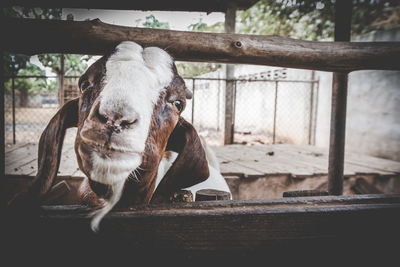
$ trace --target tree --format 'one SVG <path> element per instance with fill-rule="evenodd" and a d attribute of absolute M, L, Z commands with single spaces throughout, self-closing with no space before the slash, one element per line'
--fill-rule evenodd
<path fill-rule="evenodd" d="M 188 30 L 196 32 L 209 32 L 220 33 L 224 33 L 225 29 L 224 28 L 224 22 L 218 22 L 212 25 L 207 25 L 207 24 L 203 22 L 202 18 L 201 17 L 197 23 L 190 24 L 188 27 Z"/>
<path fill-rule="evenodd" d="M 238 11 L 238 33 L 277 35 L 309 40 L 333 39 L 334 29 L 335 5 L 335 1 L 331 0 L 321 0 L 317 1 L 307 0 L 282 0 L 278 1 L 268 0 L 261 0 L 248 10 L 242 11 Z M 363 34 L 374 30 L 392 28 L 400 25 L 400 5 L 398 0 L 348 0 L 353 2 L 352 25 L 352 36 Z"/>
<path fill-rule="evenodd" d="M 38 75 L 45 75 L 44 71 L 29 62 L 30 56 L 18 54 L 4 54 L 3 56 L 5 64 L 3 69 L 5 76 Z M 28 104 L 28 93 L 40 93 L 54 91 L 56 90 L 56 83 L 52 80 L 28 78 L 26 79 L 15 79 L 15 89 L 18 93 L 20 97 L 20 103 L 22 107 Z M 3 9 L 6 16 L 20 18 L 48 19 L 55 20 L 61 19 L 62 12 L 62 8 L 32 8 L 12 7 Z M 91 58 L 91 56 L 84 56 L 72 54 L 65 55 L 64 66 L 64 74 L 79 75 L 87 68 L 87 63 Z M 55 74 L 60 74 L 60 67 L 61 55 L 57 54 L 43 54 L 38 56 L 39 60 L 45 67 L 49 67 Z M 6 87 L 8 91 L 11 91 L 11 80 L 6 83 Z M 73 16 L 70 14 L 67 15 L 67 20 L 73 20 Z"/>
<path fill-rule="evenodd" d="M 48 19 L 61 19 L 62 9 L 60 8 L 35 8 L 13 7 L 9 7 L 7 8 L 3 8 L 4 15 L 9 17 L 22 18 Z M 19 54 L 10 54 L 4 53 L 3 56 L 4 63 L 3 72 L 6 76 L 15 76 L 21 69 L 25 68 L 28 62 L 29 62 L 30 56 Z"/>
<path fill-rule="evenodd" d="M 334 32 L 335 4 L 335 0 L 282 0 L 278 1 L 272 0 L 261 0 L 249 9 L 242 11 L 237 11 L 236 33 L 245 34 L 270 35 L 276 35 L 289 37 L 306 40 L 333 40 Z M 373 30 L 393 28 L 400 26 L 400 4 L 398 0 L 348 0 L 353 2 L 352 27 L 352 35 L 354 36 L 366 33 Z M 208 63 L 203 63 L 202 67 L 197 63 L 180 63 L 178 69 L 186 76 L 194 76 L 218 69 L 219 65 L 211 65 Z M 209 32 L 215 32 L 220 33 L 224 32 L 224 26 L 222 22 L 217 23 L 213 25 L 208 25 L 200 19 L 197 23 L 192 24 L 187 28 L 192 31 Z"/>
<path fill-rule="evenodd" d="M 28 105 L 28 93 L 44 93 L 51 92 L 56 90 L 55 81 L 47 81 L 47 79 L 41 78 L 15 78 L 14 81 L 14 88 L 19 98 L 19 102 L 20 106 L 24 107 Z M 37 66 L 29 62 L 27 62 L 26 66 L 18 72 L 18 76 L 24 76 L 24 75 L 28 76 L 32 75 L 39 76 L 44 76 L 45 72 Z M 12 79 L 10 78 L 5 83 L 6 90 L 9 94 L 12 89 Z"/>
<path fill-rule="evenodd" d="M 214 63 L 194 62 L 178 62 L 180 63 L 176 63 L 177 69 L 179 74 L 184 77 L 193 77 L 215 71 L 221 68 L 222 65 L 218 63 Z"/>
<path fill-rule="evenodd" d="M 64 54 L 64 74 L 69 75 L 79 75 L 83 73 L 88 66 L 88 61 L 93 57 L 85 55 L 85 56 L 74 54 Z M 60 74 L 61 59 L 61 55 L 57 54 L 42 54 L 37 56 L 40 61 L 45 67 L 49 67 L 55 73 Z"/>
<path fill-rule="evenodd" d="M 196 76 L 212 71 L 216 70 L 220 64 L 208 63 L 181 62 L 176 64 L 178 71 L 182 76 L 187 77 L 191 77 Z M 141 25 L 147 28 L 166 29 L 170 28 L 168 22 L 160 22 L 155 16 L 151 14 L 151 15 L 147 16 L 145 22 Z M 201 18 L 198 23 L 192 24 L 188 28 L 193 31 L 204 31 L 214 26 L 209 26 L 202 22 Z"/>
<path fill-rule="evenodd" d="M 146 20 L 142 25 L 147 28 L 168 29 L 170 29 L 169 24 L 170 23 L 165 22 L 161 22 L 155 18 L 155 16 L 151 14 L 152 15 L 146 16 Z"/>

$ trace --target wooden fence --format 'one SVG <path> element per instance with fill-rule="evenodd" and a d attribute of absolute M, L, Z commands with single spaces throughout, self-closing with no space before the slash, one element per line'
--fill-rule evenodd
<path fill-rule="evenodd" d="M 51 208 L 41 217 L 41 233 L 64 236 L 67 227 L 83 234 L 74 237 L 84 237 L 93 244 L 117 239 L 125 241 L 120 243 L 132 247 L 206 251 L 211 250 L 237 250 L 256 249 L 292 241 L 291 249 L 315 239 L 314 246 L 330 244 L 326 247 L 333 251 L 353 238 L 354 244 L 367 248 L 366 243 L 372 235 L 379 241 L 400 237 L 400 215 L 399 196 L 325 197 L 290 199 L 279 201 L 267 200 L 252 204 L 248 202 L 223 201 L 205 205 L 190 202 L 184 206 L 171 206 L 154 208 L 154 212 L 146 212 L 152 207 L 146 206 L 131 210 L 112 213 L 104 222 L 103 235 L 93 236 L 88 231 L 88 219 L 81 209 Z M 342 191 L 343 176 L 347 78 L 347 74 L 352 71 L 365 69 L 400 70 L 400 44 L 395 42 L 365 43 L 346 42 L 349 36 L 349 22 L 336 32 L 336 42 L 310 42 L 281 37 L 184 32 L 126 27 L 106 24 L 98 20 L 79 22 L 2 18 L 2 49 L 7 52 L 28 54 L 53 53 L 105 54 L 122 41 L 131 40 L 145 46 L 156 46 L 166 49 L 176 60 L 195 61 L 210 61 L 228 63 L 258 64 L 294 68 L 310 69 L 334 72 L 329 170 L 329 195 L 340 195 Z M 349 21 L 349 1 L 337 1 L 337 21 Z M 370 245 L 377 249 L 391 247 L 381 242 L 375 242 Z M 4 160 L 0 169 L 4 174 Z M 107 243 L 111 247 L 119 242 Z"/>

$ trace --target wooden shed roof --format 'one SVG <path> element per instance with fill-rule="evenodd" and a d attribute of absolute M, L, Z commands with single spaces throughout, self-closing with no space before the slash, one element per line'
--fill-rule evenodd
<path fill-rule="evenodd" d="M 239 10 L 243 10 L 249 8 L 259 0 L 206 0 L 198 1 L 176 0 L 161 1 L 151 0 L 142 1 L 128 0 L 99 1 L 97 0 L 19 0 L 5 0 L 3 3 L 7 6 L 41 7 L 54 7 L 77 8 L 106 9 L 129 10 L 147 10 L 170 11 L 190 11 L 209 12 L 225 12 L 228 6 L 235 6 Z"/>

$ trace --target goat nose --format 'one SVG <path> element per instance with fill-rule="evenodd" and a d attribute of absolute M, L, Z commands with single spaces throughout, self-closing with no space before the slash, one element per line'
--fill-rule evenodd
<path fill-rule="evenodd" d="M 121 116 L 113 116 L 105 114 L 101 114 L 99 111 L 97 116 L 100 122 L 104 123 L 106 126 L 108 128 L 114 132 L 119 133 L 124 129 L 131 127 L 136 124 L 137 124 L 139 118 L 133 117 L 129 119 L 122 118 L 118 118 Z"/>

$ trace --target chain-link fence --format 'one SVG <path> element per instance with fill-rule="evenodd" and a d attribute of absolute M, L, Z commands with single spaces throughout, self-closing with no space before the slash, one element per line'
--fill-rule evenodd
<path fill-rule="evenodd" d="M 234 143 L 245 143 L 256 142 L 264 144 L 283 143 L 306 144 L 313 144 L 317 104 L 318 81 L 286 80 L 234 79 Z M 47 83 L 57 83 L 56 89 L 60 87 L 58 77 L 34 76 L 20 76 L 8 79 L 5 96 L 5 132 L 6 144 L 27 143 L 38 143 L 41 134 L 45 127 L 58 110 L 61 104 L 79 95 L 77 84 L 78 77 L 64 77 L 62 94 L 57 90 L 44 93 L 40 90 L 22 89 L 21 85 L 17 86 L 21 80 L 43 80 L 43 87 Z M 224 145 L 225 101 L 226 80 L 218 78 L 190 78 L 185 80 L 187 86 L 193 93 L 193 99 L 188 101 L 183 117 L 192 123 L 201 136 L 205 137 L 210 145 Z M 73 142 L 74 134 L 67 134 L 66 142 Z"/>
<path fill-rule="evenodd" d="M 224 100 L 225 80 L 220 79 L 198 78 L 191 79 L 186 79 L 185 82 L 188 88 L 192 90 L 193 94 L 192 100 L 187 101 L 187 106 L 182 116 L 187 120 L 191 122 L 198 131 L 201 136 L 204 136 L 211 145 L 219 145 L 223 144 L 224 115 L 225 109 Z"/>
<path fill-rule="evenodd" d="M 5 102 L 5 108 L 4 112 L 5 116 L 5 142 L 7 145 L 25 143 L 38 143 L 41 134 L 50 120 L 56 113 L 60 107 L 60 103 L 64 103 L 69 100 L 78 96 L 77 81 L 78 77 L 72 76 L 63 78 L 63 95 L 59 95 L 60 90 L 56 90 L 60 85 L 58 76 L 17 76 L 6 79 Z M 67 134 L 65 142 L 73 142 L 73 138 Z"/>
<path fill-rule="evenodd" d="M 234 84 L 234 143 L 246 143 L 255 142 L 263 144 L 289 143 L 296 144 L 314 144 L 314 139 L 317 103 L 318 81 L 314 80 L 295 80 L 235 79 Z M 187 108 L 182 115 L 193 124 L 200 134 L 205 137 L 211 145 L 224 145 L 224 125 L 226 80 L 217 78 L 197 78 L 185 80 L 187 85 L 194 93 L 193 101 L 188 101 Z"/>

